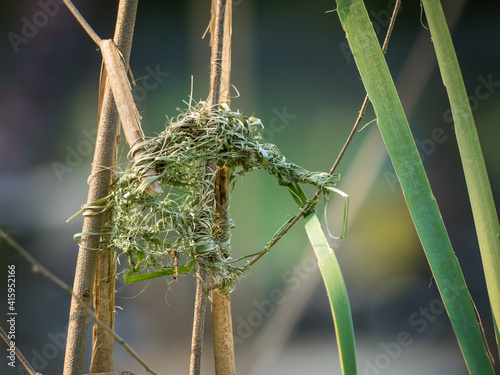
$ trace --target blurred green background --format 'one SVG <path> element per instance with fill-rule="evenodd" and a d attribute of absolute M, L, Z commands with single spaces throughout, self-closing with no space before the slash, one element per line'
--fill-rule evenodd
<path fill-rule="evenodd" d="M 72 235 L 81 231 L 82 217 L 64 223 L 86 200 L 97 121 L 97 95 L 101 56 L 93 43 L 59 1 L 36 1 L 1 2 L 0 119 L 0 224 L 34 256 L 68 284 L 72 284 L 78 247 Z M 337 171 L 343 176 L 339 187 L 351 196 L 351 213 L 348 240 L 332 241 L 342 267 L 352 305 L 360 374 L 464 374 L 468 373 L 442 305 L 375 123 L 356 135 Z M 311 170 L 329 170 L 355 121 L 365 92 L 335 11 L 335 2 L 235 0 L 233 14 L 232 83 L 241 95 L 230 103 L 233 108 L 262 119 L 265 126 L 264 141 L 275 143 L 290 160 Z M 301 222 L 238 283 L 232 298 L 238 374 L 340 374 L 335 338 L 328 302 Z M 484 278 L 445 90 L 439 75 L 425 19 L 416 0 L 404 0 L 386 56 L 442 214 L 491 345 L 495 350 Z M 140 2 L 130 64 L 138 85 L 133 90 L 147 136 L 163 131 L 167 118 L 175 117 L 189 99 L 192 75 L 194 100 L 205 100 L 208 94 L 210 47 L 202 36 L 210 20 L 210 1 Z M 148 284 L 126 285 L 118 277 L 116 330 L 161 374 L 187 374 L 194 298 L 194 278 L 182 277 L 174 284 L 158 278 Z M 500 4 L 495 1 L 445 1 L 445 12 L 450 22 L 496 202 L 500 195 L 500 166 L 498 162 L 500 86 Z M 0 242 L 0 279 L 6 280 L 7 264 L 17 265 L 17 344 L 35 369 L 45 374 L 61 373 L 70 298 L 30 269 L 6 244 Z M 231 214 L 236 224 L 232 239 L 234 256 L 258 252 L 296 208 L 287 191 L 263 171 L 256 171 L 239 181 L 232 192 Z M 74 2 L 102 39 L 112 37 L 118 1 Z M 394 1 L 365 1 L 379 38 L 383 40 Z M 141 370 L 117 345 L 115 370 Z M 335 198 L 329 207 L 330 227 L 338 234 L 342 206 Z M 203 360 L 204 374 L 212 374 L 209 319 Z M 23 374 L 22 370 L 9 368 L 3 355 L 0 360 L 1 373 Z M 6 287 L 0 286 L 0 313 L 6 309 Z M 373 111 L 368 110 L 363 125 L 374 119 Z M 123 143 L 121 150 L 124 161 L 129 148 Z M 406 331 L 410 339 L 400 341 Z"/>

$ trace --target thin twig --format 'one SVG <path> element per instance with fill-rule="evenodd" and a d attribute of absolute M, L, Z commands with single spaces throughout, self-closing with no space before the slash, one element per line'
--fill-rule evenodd
<path fill-rule="evenodd" d="M 81 300 L 78 296 L 74 294 L 70 286 L 65 283 L 46 268 L 26 250 L 0 228 L 0 236 L 15 250 L 26 260 L 32 265 L 32 272 L 39 273 L 72 296 L 73 299 L 77 301 L 94 322 L 113 336 L 118 343 L 140 364 L 144 367 L 145 370 L 154 375 L 160 375 L 148 365 L 145 362 L 120 336 L 113 331 L 104 323 L 100 320 L 96 318 L 89 306 Z"/>
<path fill-rule="evenodd" d="M 313 196 L 305 206 L 303 206 L 299 212 L 280 232 L 266 247 L 266 251 L 260 253 L 247 263 L 247 267 L 251 267 L 256 262 L 278 242 L 299 220 L 315 201 L 319 196 L 322 190 L 319 187 Z M 346 150 L 355 134 L 364 115 L 369 99 L 368 95 L 366 95 L 353 128 L 344 145 L 333 165 L 329 173 L 332 176 L 340 162 Z M 383 44 L 382 51 L 384 55 L 388 47 L 388 43 L 390 38 L 401 3 L 401 0 L 397 0 L 393 12 L 389 27 Z"/>
<path fill-rule="evenodd" d="M 77 20 L 87 33 L 97 45 L 98 46 L 100 46 L 101 39 L 87 22 L 78 10 L 70 0 L 63 0 L 65 4 Z"/>
<path fill-rule="evenodd" d="M 17 347 L 18 346 L 14 346 L 15 355 L 20 361 L 29 373 L 31 375 L 43 375 L 40 373 L 36 372 Z M 10 348 L 10 341 L 7 334 L 6 333 L 3 329 L 4 328 L 0 327 L 0 335 L 4 340 Z"/>

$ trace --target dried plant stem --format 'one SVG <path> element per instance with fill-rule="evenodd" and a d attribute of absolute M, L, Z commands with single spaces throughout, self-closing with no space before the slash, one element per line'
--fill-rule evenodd
<path fill-rule="evenodd" d="M 293 227 L 310 207 L 313 202 L 315 202 L 321 192 L 321 188 L 319 188 L 308 202 L 299 212 L 274 238 L 267 246 L 266 249 L 268 251 Z M 329 173 L 332 175 L 339 164 L 358 128 L 364 115 L 369 99 L 368 95 L 366 95 L 352 130 L 331 169 Z M 382 48 L 384 54 L 387 50 L 389 41 L 401 3 L 401 0 L 397 0 L 393 12 L 386 36 Z M 262 252 L 250 260 L 247 267 L 249 267 L 256 263 L 266 252 Z"/>
<path fill-rule="evenodd" d="M 65 4 L 75 17 L 80 24 L 92 39 L 99 47 L 101 40 L 101 39 L 87 22 L 78 10 L 70 0 L 63 0 Z"/>
<path fill-rule="evenodd" d="M 102 320 L 112 331 L 114 328 L 116 256 L 115 252 L 109 249 L 103 249 L 99 253 L 97 263 L 97 269 L 95 278 L 94 295 L 94 306 L 96 318 Z M 122 57 L 127 65 L 130 58 L 133 35 L 138 4 L 138 0 L 130 1 L 123 0 L 119 2 L 118 12 L 114 37 L 114 41 L 121 52 Z M 113 372 L 114 352 L 114 340 L 107 330 L 101 328 L 98 324 L 94 324 L 92 344 L 92 355 L 90 369 L 90 373 Z M 117 133 L 116 137 L 119 137 L 119 119 L 115 110 L 110 115 L 113 120 Z M 105 78 L 101 83 L 101 89 L 105 91 L 110 91 L 110 87 Z M 113 165 L 116 165 L 117 153 L 117 148 L 119 144 L 119 138 L 117 138 L 114 157 Z M 108 212 L 105 222 L 112 222 L 112 213 Z M 110 184 L 114 181 L 115 177 L 112 173 Z M 102 73 L 106 73 L 105 68 Z M 100 101 L 100 105 L 104 103 Z"/>
<path fill-rule="evenodd" d="M 75 274 L 74 287 L 74 295 L 86 305 L 90 306 L 97 260 L 100 243 L 100 236 L 94 233 L 102 233 L 104 221 L 104 215 L 100 212 L 103 208 L 92 208 L 87 210 L 84 221 L 80 246 Z M 116 125 L 102 115 L 98 130 L 95 153 L 87 201 L 89 204 L 104 198 L 108 195 L 111 177 L 116 141 Z M 83 373 L 83 365 L 85 350 L 86 336 L 89 316 L 85 308 L 73 297 L 71 303 L 64 370 L 64 375 L 78 375 Z"/>
<path fill-rule="evenodd" d="M 205 317 L 207 300 L 208 295 L 207 295 L 205 282 L 208 281 L 208 274 L 204 265 L 200 261 L 197 265 L 196 294 L 195 301 L 193 326 L 191 350 L 190 366 L 189 375 L 199 375 L 201 372 L 201 361 L 202 347 L 204 332 Z"/>
<path fill-rule="evenodd" d="M 212 290 L 211 307 L 211 318 L 214 353 L 215 373 L 219 375 L 232 375 L 236 374 L 235 365 L 234 342 L 233 335 L 230 294 L 217 290 Z M 212 0 L 212 24 L 211 43 L 213 51 L 220 46 L 220 41 L 216 38 L 222 33 L 222 51 L 220 97 L 221 103 L 230 104 L 231 51 L 232 17 L 232 0 L 227 0 L 223 13 L 216 10 L 221 6 L 217 0 Z M 229 218 L 229 187 L 230 173 L 228 167 L 217 167 L 216 174 L 215 194 L 216 208 L 216 218 L 220 230 L 214 240 L 229 246 L 230 237 Z M 216 26 L 223 24 L 223 31 L 219 30 Z M 213 52 L 214 56 L 218 52 Z"/>
<path fill-rule="evenodd" d="M 208 288 L 208 275 L 203 264 L 198 261 L 197 268 L 197 275 L 195 305 L 192 337 L 190 367 L 190 375 L 199 375 L 201 371 L 201 357 L 204 332 L 204 326 Z M 209 103 L 214 111 L 218 110 L 220 103 L 222 68 L 223 47 L 224 37 L 224 18 L 226 7 L 226 0 L 218 0 L 215 12 L 215 21 L 212 21 L 212 43 L 210 90 Z M 209 160 L 206 167 L 207 173 L 206 179 L 213 181 L 215 186 L 216 172 L 215 160 Z M 207 200 L 207 204 L 213 211 L 214 199 L 214 192 L 212 187 L 211 191 L 203 192 L 205 196 L 213 198 Z"/>
<path fill-rule="evenodd" d="M 31 375 L 41 375 L 41 374 L 35 371 L 17 347 L 14 347 L 15 354 L 16 356 L 26 369 L 29 373 Z M 7 344 L 7 345 L 10 349 L 10 341 L 5 331 L 0 326 L 0 335 Z"/>
<path fill-rule="evenodd" d="M 211 62 L 210 93 L 210 102 L 215 109 L 217 109 L 220 103 L 221 91 L 221 84 L 223 71 L 222 67 L 223 61 L 223 52 L 224 34 L 226 6 L 227 0 L 217 0 L 217 5 L 215 9 L 215 14 L 211 15 L 215 19 L 212 23 L 212 32 L 211 43 L 212 47 Z"/>
<path fill-rule="evenodd" d="M 89 314 L 86 308 L 91 303 L 98 253 L 95 249 L 100 248 L 100 236 L 94 233 L 102 233 L 105 216 L 101 213 L 99 208 L 87 210 L 84 221 L 76 269 L 68 328 L 68 334 L 63 375 L 79 375 L 83 373 L 83 367 Z M 113 96 L 108 82 L 104 79 L 104 94 L 101 102 L 98 131 L 92 169 L 87 203 L 90 204 L 107 196 L 112 178 L 119 125 L 119 119 L 117 110 L 113 100 Z M 120 0 L 120 11 L 116 28 L 115 36 L 126 65 L 128 64 L 135 21 L 135 16 L 138 0 L 130 1 Z M 109 346 L 109 338 L 106 342 Z M 68 0 L 66 4 L 71 4 Z"/>
<path fill-rule="evenodd" d="M 94 302 L 95 316 L 105 324 L 112 330 L 114 329 L 115 303 L 115 295 L 116 253 L 111 249 L 106 249 L 103 244 L 103 248 L 99 251 L 95 276 L 94 293 Z M 113 371 L 114 346 L 114 337 L 95 323 L 93 329 L 92 349 L 92 353 L 90 369 L 90 373 L 100 373 Z M 111 220 L 112 213 L 108 211 L 106 222 Z"/>
<path fill-rule="evenodd" d="M 211 315 L 214 356 L 215 370 L 217 375 L 233 375 L 236 373 L 235 366 L 235 359 L 230 296 L 229 292 L 224 293 L 216 289 L 212 290 L 211 307 Z M 217 167 L 215 191 L 216 205 L 216 219 L 219 224 L 220 232 L 215 241 L 221 243 L 225 243 L 225 246 L 229 246 L 230 237 L 228 221 L 229 217 L 228 212 L 230 195 L 229 194 L 229 171 L 227 167 Z"/>
<path fill-rule="evenodd" d="M 158 375 L 158 373 L 151 368 L 122 338 L 113 331 L 104 323 L 95 317 L 90 307 L 81 300 L 78 296 L 74 294 L 70 286 L 65 283 L 46 268 L 27 251 L 15 241 L 0 228 L 0 236 L 15 250 L 26 260 L 32 265 L 32 272 L 39 273 L 66 292 L 71 295 L 74 300 L 82 306 L 82 308 L 95 323 L 99 325 L 109 333 L 124 349 L 128 353 L 142 365 L 146 371 L 154 375 Z"/>

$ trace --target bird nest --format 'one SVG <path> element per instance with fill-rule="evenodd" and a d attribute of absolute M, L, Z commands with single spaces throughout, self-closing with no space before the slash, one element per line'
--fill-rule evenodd
<path fill-rule="evenodd" d="M 125 281 L 132 282 L 159 276 L 193 273 L 196 262 L 203 262 L 209 272 L 212 282 L 231 289 L 234 281 L 246 271 L 246 265 L 237 266 L 245 257 L 232 260 L 229 245 L 229 230 L 234 224 L 228 216 L 221 219 L 215 212 L 213 195 L 215 167 L 225 167 L 229 170 L 230 184 L 256 168 L 263 169 L 277 178 L 280 185 L 287 186 L 300 183 L 321 187 L 334 184 L 335 178 L 326 173 L 308 171 L 286 159 L 274 144 L 262 143 L 260 131 L 263 127 L 261 120 L 232 111 L 223 104 L 215 111 L 204 101 L 181 112 L 175 121 L 170 121 L 165 131 L 137 146 L 141 151 L 140 157 L 129 163 L 126 169 L 118 173 L 118 177 L 112 186 L 108 208 L 112 210 L 113 221 L 108 224 L 110 233 L 109 246 L 119 248 L 128 258 L 130 269 L 125 275 Z M 151 194 L 146 187 L 157 180 L 163 190 L 163 194 Z"/>

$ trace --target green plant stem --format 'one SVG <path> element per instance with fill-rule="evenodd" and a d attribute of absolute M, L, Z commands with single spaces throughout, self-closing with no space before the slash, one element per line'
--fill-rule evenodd
<path fill-rule="evenodd" d="M 378 121 L 379 127 L 403 191 L 405 199 L 451 321 L 468 367 L 471 374 L 493 374 L 491 363 L 488 358 L 469 295 L 458 261 L 454 253 L 436 202 L 432 192 L 390 73 L 380 48 L 367 12 L 362 0 L 337 0 L 337 11 L 367 92 L 373 105 Z"/>
<path fill-rule="evenodd" d="M 457 140 L 471 205 L 480 249 L 493 318 L 496 325 L 500 322 L 500 226 L 482 152 L 462 75 L 458 61 L 440 2 L 436 0 L 423 0 L 426 17 L 444 84 L 447 90 L 454 122 Z M 497 345 L 500 339 L 496 334 Z"/>

